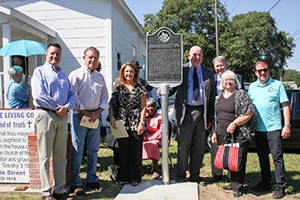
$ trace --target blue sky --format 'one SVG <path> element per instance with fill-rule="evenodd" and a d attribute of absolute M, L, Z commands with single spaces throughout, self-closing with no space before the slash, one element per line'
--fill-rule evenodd
<path fill-rule="evenodd" d="M 299 24 L 300 16 L 300 0 L 221 0 L 227 7 L 227 9 L 231 17 L 237 14 L 246 13 L 250 11 L 270 11 L 272 17 L 274 17 L 277 24 L 278 29 L 284 31 L 288 33 L 295 38 L 296 48 L 294 48 L 294 56 L 287 61 L 288 69 L 294 69 L 300 71 L 300 22 Z M 138 20 L 143 24 L 143 15 L 146 14 L 151 13 L 153 14 L 159 11 L 162 5 L 163 0 L 125 0 L 126 3 L 135 15 Z M 279 2 L 276 6 L 275 4 L 279 1 Z"/>

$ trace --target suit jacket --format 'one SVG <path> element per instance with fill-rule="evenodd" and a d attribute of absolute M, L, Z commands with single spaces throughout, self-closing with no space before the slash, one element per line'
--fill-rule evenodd
<path fill-rule="evenodd" d="M 241 88 L 239 88 L 245 90 L 244 82 L 243 79 L 242 75 L 238 74 L 236 74 L 238 80 L 241 86 Z M 217 88 L 217 87 L 218 74 L 216 74 L 218 73 L 214 74 L 215 88 Z M 215 91 L 217 97 L 217 89 Z"/>
<path fill-rule="evenodd" d="M 210 121 L 214 126 L 214 107 L 215 93 L 214 74 L 212 70 L 202 65 L 203 82 L 204 114 L 204 121 L 205 129 L 207 129 L 207 126 Z M 187 63 L 183 65 L 183 80 L 182 84 L 176 87 L 170 89 L 170 93 L 168 94 L 171 96 L 177 91 L 175 99 L 174 111 L 173 114 L 174 114 L 173 118 L 178 127 L 179 126 L 181 125 L 184 119 L 186 112 L 186 107 L 188 92 L 188 79 L 189 67 L 189 63 Z"/>

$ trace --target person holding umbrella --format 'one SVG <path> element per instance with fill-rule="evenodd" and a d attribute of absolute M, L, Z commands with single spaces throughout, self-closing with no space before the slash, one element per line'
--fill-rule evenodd
<path fill-rule="evenodd" d="M 29 93 L 26 87 L 19 83 L 22 81 L 23 71 L 22 67 L 18 66 L 14 66 L 8 69 L 8 73 L 11 77 L 11 79 L 8 85 L 7 90 L 6 97 L 8 101 L 8 107 L 11 108 L 28 108 L 28 97 Z"/>

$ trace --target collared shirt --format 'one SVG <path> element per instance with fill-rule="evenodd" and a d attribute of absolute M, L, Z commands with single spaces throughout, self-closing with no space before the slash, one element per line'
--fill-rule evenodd
<path fill-rule="evenodd" d="M 100 108 L 107 109 L 108 107 L 108 93 L 105 81 L 103 75 L 95 70 L 91 73 L 91 71 L 85 66 L 83 66 L 71 72 L 69 76 L 69 79 L 72 85 L 77 97 L 76 99 L 75 108 L 77 110 L 94 110 Z"/>
<path fill-rule="evenodd" d="M 217 81 L 216 88 L 217 95 L 221 94 L 223 91 L 224 90 L 219 89 L 220 84 L 221 86 L 222 79 L 220 75 L 221 74 L 217 74 L 217 78 L 216 83 Z"/>
<path fill-rule="evenodd" d="M 258 80 L 250 85 L 248 92 L 249 96 L 256 108 L 258 116 L 255 127 L 255 131 L 266 132 L 273 131 L 282 129 L 281 112 L 280 107 L 282 102 L 289 102 L 286 92 L 282 83 L 270 77 L 266 84 L 261 85 Z"/>
<path fill-rule="evenodd" d="M 33 73 L 32 77 L 31 82 L 33 101 L 34 106 L 39 107 L 49 108 L 50 109 L 55 110 L 56 107 L 61 106 L 66 106 L 70 111 L 73 107 L 75 102 L 75 94 L 70 83 L 70 82 L 65 73 L 62 72 L 60 67 L 57 67 L 57 71 L 50 63 L 45 62 L 45 64 L 36 68 Z"/>
<path fill-rule="evenodd" d="M 194 66 L 191 65 L 191 63 L 189 63 L 189 67 L 188 82 L 188 91 L 187 104 L 190 105 L 194 106 L 203 105 L 203 78 L 202 69 L 202 65 L 201 65 L 198 67 L 197 68 L 198 79 L 199 85 L 199 92 L 200 96 L 196 102 L 193 98 L 193 82 L 194 82 L 193 78 L 193 74 Z"/>
<path fill-rule="evenodd" d="M 7 89 L 6 97 L 8 101 L 8 104 L 9 108 L 28 108 L 28 90 L 21 84 L 14 81 L 16 80 L 11 79 Z"/>

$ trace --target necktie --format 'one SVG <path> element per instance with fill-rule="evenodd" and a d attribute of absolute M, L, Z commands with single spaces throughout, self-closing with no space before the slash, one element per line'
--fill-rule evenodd
<path fill-rule="evenodd" d="M 193 98 L 196 102 L 198 100 L 199 96 L 199 82 L 198 78 L 197 69 L 198 68 L 194 67 L 193 74 Z"/>

